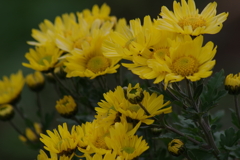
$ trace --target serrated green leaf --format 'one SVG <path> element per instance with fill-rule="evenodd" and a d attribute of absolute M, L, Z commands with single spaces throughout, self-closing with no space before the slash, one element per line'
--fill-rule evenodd
<path fill-rule="evenodd" d="M 229 108 L 231 112 L 231 116 L 232 120 L 231 122 L 239 129 L 240 129 L 240 122 L 239 121 L 236 113 L 235 110 L 234 110 L 230 108 Z"/>
<path fill-rule="evenodd" d="M 237 140 L 238 141 L 240 137 L 240 131 L 239 129 L 236 133 L 235 131 L 232 127 L 230 128 L 226 130 L 225 130 L 224 134 L 221 134 L 220 137 L 220 143 L 222 146 L 222 147 L 226 146 L 231 147 L 236 144 Z"/>
<path fill-rule="evenodd" d="M 222 87 L 225 77 L 223 68 L 221 71 L 217 72 L 209 79 L 208 84 L 209 88 L 213 89 L 211 90 L 217 89 L 221 87 Z"/>

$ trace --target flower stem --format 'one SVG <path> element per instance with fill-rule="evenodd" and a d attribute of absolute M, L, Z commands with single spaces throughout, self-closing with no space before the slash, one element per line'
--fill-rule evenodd
<path fill-rule="evenodd" d="M 64 83 L 62 83 L 62 82 L 59 78 L 54 72 L 54 70 L 51 71 L 53 72 L 51 72 L 55 80 L 69 93 L 67 94 L 70 94 L 74 99 L 78 99 L 78 95 L 77 97 L 73 92 L 72 94 L 71 90 L 69 90 L 67 86 L 66 87 Z"/>
<path fill-rule="evenodd" d="M 42 116 L 42 109 L 40 99 L 40 93 L 38 92 L 36 92 L 36 98 L 38 110 L 37 112 L 40 119 L 42 125 L 45 124 Z"/>
<path fill-rule="evenodd" d="M 216 145 L 212 134 L 211 129 L 207 124 L 202 117 L 201 117 L 199 121 L 200 127 L 201 125 L 203 132 L 204 130 L 205 135 L 210 146 L 212 147 L 214 156 L 218 159 L 220 159 L 219 157 L 219 153 L 220 153 Z"/>
<path fill-rule="evenodd" d="M 240 122 L 240 113 L 239 106 L 238 102 L 237 95 L 234 95 L 234 99 L 236 112 L 238 118 L 239 124 Z"/>

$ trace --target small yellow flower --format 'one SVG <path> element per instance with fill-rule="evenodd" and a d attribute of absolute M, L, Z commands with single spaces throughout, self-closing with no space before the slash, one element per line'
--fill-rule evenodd
<path fill-rule="evenodd" d="M 67 125 L 65 122 L 62 127 L 60 124 L 58 127 L 58 132 L 55 128 L 53 131 L 54 132 L 47 130 L 47 132 L 48 136 L 44 134 L 40 134 L 41 137 L 40 140 L 45 145 L 44 148 L 49 151 L 55 153 L 56 153 L 61 156 L 65 155 L 66 156 L 70 157 L 73 155 L 78 143 L 79 139 L 77 133 L 75 129 L 75 126 L 72 127 L 71 134 L 68 130 Z"/>
<path fill-rule="evenodd" d="M 149 113 L 151 115 L 147 115 L 145 111 L 143 110 L 139 104 L 133 104 L 128 101 L 125 97 L 124 90 L 121 86 L 117 86 L 117 87 L 114 92 L 110 91 L 104 94 L 105 99 L 98 103 L 99 107 L 94 108 L 96 109 L 97 113 L 103 116 L 103 118 L 108 119 L 112 124 L 115 123 L 116 118 L 120 119 L 123 115 L 130 118 L 134 120 L 137 120 L 149 125 L 149 124 L 153 124 L 154 120 L 150 118 L 160 114 L 164 114 L 171 113 L 172 111 L 172 107 L 167 105 L 171 104 L 170 103 L 170 101 L 165 102 L 164 100 L 164 96 L 163 95 L 159 95 L 159 96 L 155 93 L 150 94 L 149 92 L 145 91 L 143 91 L 144 98 L 143 99 L 141 103 Z"/>
<path fill-rule="evenodd" d="M 226 76 L 225 81 L 225 88 L 228 92 L 229 94 L 236 95 L 240 93 L 240 73 L 234 75 L 232 74 L 230 74 Z"/>
<path fill-rule="evenodd" d="M 44 77 L 41 72 L 37 71 L 36 71 L 32 74 L 27 75 L 25 79 L 26 83 L 31 90 L 35 91 L 39 91 L 44 87 L 45 81 Z"/>
<path fill-rule="evenodd" d="M 133 104 L 137 104 L 139 103 L 143 100 L 144 96 L 142 88 L 141 89 L 138 82 L 133 88 L 131 84 L 127 85 L 129 86 L 127 87 L 122 88 L 124 89 L 125 98 L 131 103 Z"/>
<path fill-rule="evenodd" d="M 56 153 L 50 152 L 50 157 L 48 157 L 48 156 L 41 148 L 40 152 L 37 157 L 37 160 L 71 160 L 74 155 L 73 153 L 73 155 L 69 157 L 64 155 L 60 156 L 59 157 Z"/>
<path fill-rule="evenodd" d="M 179 156 L 180 155 L 185 151 L 185 147 L 183 142 L 179 139 L 173 139 L 168 145 L 168 149 L 169 153 L 175 156 Z"/>
<path fill-rule="evenodd" d="M 0 120 L 5 121 L 11 120 L 14 116 L 14 111 L 13 107 L 9 104 L 2 104 L 4 105 L 0 105 Z"/>
<path fill-rule="evenodd" d="M 63 99 L 58 100 L 56 105 L 55 107 L 59 114 L 64 117 L 67 118 L 69 118 L 75 115 L 78 111 L 77 105 L 76 104 L 74 100 L 71 96 L 64 96 Z"/>
<path fill-rule="evenodd" d="M 166 30 L 183 34 L 187 34 L 195 36 L 197 36 L 201 34 L 215 34 L 219 32 L 222 28 L 223 24 L 222 23 L 227 19 L 228 15 L 228 13 L 223 13 L 216 15 L 216 10 L 217 4 L 216 2 L 210 3 L 205 7 L 203 11 L 199 14 L 197 9 L 196 8 L 194 0 L 188 0 L 188 4 L 185 0 L 181 0 L 181 5 L 179 2 L 175 1 L 174 0 L 173 7 L 174 12 L 168 10 L 168 8 L 164 6 L 161 8 L 161 12 L 160 14 L 162 18 L 158 18 L 159 27 L 157 28 L 164 30 Z"/>
<path fill-rule="evenodd" d="M 22 74 L 22 71 L 19 71 L 15 74 L 11 74 L 10 78 L 9 78 L 5 76 L 4 75 L 3 80 L 0 80 L 0 104 L 11 104 L 17 102 L 18 99 L 19 101 L 20 95 L 20 94 L 24 85 L 24 78 Z"/>
<path fill-rule="evenodd" d="M 52 69 L 57 66 L 59 60 L 58 59 L 62 54 L 63 52 L 54 46 L 49 44 L 49 45 L 42 46 L 36 47 L 33 49 L 31 48 L 28 53 L 25 54 L 26 59 L 29 61 L 29 65 L 28 63 L 22 63 L 23 66 L 33 69 L 37 71 L 48 72 Z"/>

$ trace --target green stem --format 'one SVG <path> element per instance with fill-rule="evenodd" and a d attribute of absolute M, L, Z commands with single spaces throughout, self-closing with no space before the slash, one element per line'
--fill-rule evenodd
<path fill-rule="evenodd" d="M 77 97 L 73 92 L 72 94 L 71 90 L 69 90 L 67 86 L 66 87 L 64 83 L 62 83 L 62 82 L 59 78 L 54 72 L 54 70 L 51 72 L 55 80 L 65 89 L 68 93 L 69 94 L 75 99 L 78 99 L 78 95 Z"/>
<path fill-rule="evenodd" d="M 236 112 L 238 118 L 239 124 L 240 122 L 240 113 L 238 101 L 237 95 L 234 95 L 234 99 Z"/>
<path fill-rule="evenodd" d="M 214 156 L 219 160 L 220 159 L 219 157 L 219 153 L 220 153 L 216 145 L 212 134 L 211 129 L 207 124 L 202 117 L 201 117 L 199 121 L 199 123 L 202 128 L 202 130 L 203 130 L 207 140 L 208 144 L 212 147 Z"/>
<path fill-rule="evenodd" d="M 38 92 L 36 92 L 36 99 L 37 103 L 38 111 L 37 111 L 42 125 L 44 125 L 45 124 L 42 116 L 42 109 L 40 99 L 40 93 Z"/>

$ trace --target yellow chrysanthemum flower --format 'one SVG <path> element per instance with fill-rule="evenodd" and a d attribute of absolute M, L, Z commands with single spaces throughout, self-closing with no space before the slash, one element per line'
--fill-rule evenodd
<path fill-rule="evenodd" d="M 173 139 L 170 143 L 169 141 L 168 148 L 169 153 L 175 156 L 179 156 L 180 155 L 185 151 L 185 147 L 183 142 L 179 139 Z"/>
<path fill-rule="evenodd" d="M 108 5 L 104 3 L 100 8 L 98 5 L 94 5 L 92 8 L 92 11 L 88 9 L 84 9 L 82 12 L 78 12 L 77 14 L 78 18 L 84 18 L 88 23 L 92 23 L 94 20 L 98 19 L 102 21 L 102 22 L 107 21 L 117 22 L 116 21 L 116 17 L 114 16 L 109 16 L 111 9 Z"/>
<path fill-rule="evenodd" d="M 25 79 L 26 83 L 31 90 L 35 91 L 39 91 L 44 87 L 45 81 L 44 77 L 42 73 L 38 71 L 36 71 L 32 74 L 28 74 Z"/>
<path fill-rule="evenodd" d="M 71 160 L 74 155 L 74 154 L 70 157 L 64 155 L 60 156 L 58 156 L 58 154 L 51 152 L 50 153 L 50 157 L 48 157 L 48 156 L 41 148 L 40 152 L 37 157 L 37 160 Z"/>
<path fill-rule="evenodd" d="M 236 95 L 240 93 L 240 73 L 234 75 L 232 74 L 230 74 L 226 76 L 225 81 L 225 88 L 228 92 L 229 94 Z"/>
<path fill-rule="evenodd" d="M 118 72 L 116 70 L 120 65 L 117 64 L 120 59 L 118 58 L 106 58 L 103 54 L 101 47 L 103 39 L 104 39 L 110 30 L 112 26 L 111 22 L 106 22 L 100 26 L 100 23 L 98 23 L 91 29 L 93 29 L 91 37 L 92 37 L 91 41 L 89 42 L 85 41 L 82 45 L 82 49 L 80 50 L 74 50 L 72 51 L 70 56 L 66 57 L 66 62 L 64 64 L 66 67 L 65 71 L 67 72 L 67 77 L 88 77 L 91 79 L 93 79 L 98 76 L 106 74 L 110 74 Z"/>
<path fill-rule="evenodd" d="M 92 156 L 91 156 L 88 154 L 83 155 L 86 157 L 86 160 L 126 160 L 128 159 L 124 159 L 119 156 L 117 156 L 116 152 L 114 152 L 108 151 L 104 156 L 100 154 L 95 154 Z M 82 160 L 81 158 L 80 160 Z"/>
<path fill-rule="evenodd" d="M 34 70 L 39 71 L 47 72 L 54 68 L 57 64 L 59 60 L 58 59 L 62 54 L 63 52 L 54 46 L 50 45 L 45 45 L 47 46 L 40 46 L 35 48 L 35 51 L 34 49 L 30 49 L 28 53 L 25 54 L 26 59 L 29 61 L 29 65 L 28 63 L 22 63 L 23 66 L 34 69 Z"/>
<path fill-rule="evenodd" d="M 64 117 L 67 118 L 69 118 L 73 116 L 77 113 L 78 109 L 76 104 L 74 100 L 71 96 L 64 96 L 63 99 L 58 100 L 56 103 L 57 103 L 55 107 L 59 114 Z"/>
<path fill-rule="evenodd" d="M 62 156 L 64 155 L 70 157 L 73 155 L 78 143 L 79 139 L 77 133 L 75 129 L 75 126 L 72 127 L 71 134 L 68 130 L 67 125 L 65 122 L 62 127 L 60 124 L 58 127 L 58 132 L 55 128 L 52 132 L 48 130 L 47 131 L 48 136 L 44 134 L 40 134 L 41 137 L 40 140 L 45 145 L 44 148 L 49 151 L 55 153 Z"/>
<path fill-rule="evenodd" d="M 12 106 L 13 105 L 7 104 L 2 104 L 4 105 L 0 105 L 0 120 L 5 121 L 11 120 L 14 116 L 14 110 Z"/>
<path fill-rule="evenodd" d="M 114 127 L 110 128 L 110 136 L 105 138 L 105 141 L 108 147 L 113 149 L 114 152 L 117 152 L 117 155 L 124 159 L 128 159 L 131 160 L 139 156 L 145 151 L 149 148 L 149 147 L 145 140 L 142 140 L 142 137 L 135 136 L 136 129 L 140 126 L 140 123 L 132 130 L 128 132 L 126 132 L 126 127 L 121 123 L 115 123 Z"/>
<path fill-rule="evenodd" d="M 3 76 L 3 80 L 0 80 L 0 104 L 8 104 L 15 103 L 18 99 L 20 96 L 20 94 L 24 85 L 25 81 L 23 76 L 22 71 L 19 71 L 15 74 L 11 74 L 10 78 Z"/>
<path fill-rule="evenodd" d="M 222 28 L 223 24 L 222 23 L 227 19 L 228 15 L 228 13 L 223 13 L 216 15 L 217 2 L 209 3 L 199 15 L 198 11 L 199 12 L 196 8 L 194 0 L 188 0 L 188 4 L 185 0 L 181 0 L 181 5 L 179 2 L 175 1 L 173 3 L 173 8 L 174 12 L 168 10 L 168 8 L 164 6 L 161 8 L 161 12 L 160 14 L 162 18 L 158 18 L 158 24 L 159 24 L 158 28 L 162 30 L 166 30 L 183 34 L 189 34 L 195 36 L 202 34 L 215 34 L 219 32 Z"/>
<path fill-rule="evenodd" d="M 126 67 L 141 78 L 144 79 L 152 79 L 157 78 L 163 80 L 163 77 L 153 77 L 154 73 L 155 73 L 149 65 L 148 62 L 149 59 L 153 59 L 157 56 L 163 58 L 164 56 L 169 54 L 169 49 L 170 45 L 168 39 L 174 40 L 177 35 L 176 33 L 165 31 L 161 31 L 156 28 L 156 24 L 152 21 L 150 16 L 145 16 L 143 22 L 142 26 L 140 19 L 130 20 L 130 26 L 127 25 L 125 20 L 120 20 L 117 26 L 116 31 L 109 35 L 110 38 L 104 41 L 103 46 L 104 55 L 107 57 L 117 57 L 129 60 L 133 63 L 123 63 L 122 65 Z"/>
<path fill-rule="evenodd" d="M 181 81 L 186 78 L 192 81 L 196 81 L 200 79 L 209 77 L 212 73 L 211 69 L 215 66 L 215 60 L 211 60 L 214 58 L 216 52 L 216 48 L 212 42 L 208 42 L 205 46 L 202 47 L 203 41 L 203 36 L 199 36 L 194 39 L 187 35 L 182 39 L 177 39 L 176 41 L 172 41 L 172 46 L 170 49 L 170 55 L 165 57 L 165 60 L 158 58 L 149 61 L 153 70 L 156 70 L 156 74 L 160 69 L 160 71 L 165 70 L 164 79 L 165 87 L 167 87 L 168 83 Z M 153 82 L 158 84 L 158 81 Z M 159 75 L 154 75 L 157 77 Z"/>
<path fill-rule="evenodd" d="M 72 35 L 72 29 L 77 23 L 75 14 L 71 13 L 69 14 L 64 14 L 60 17 L 61 16 L 57 16 L 55 19 L 55 21 L 53 24 L 52 22 L 48 20 L 44 20 L 39 26 L 40 30 L 34 29 L 32 29 L 32 37 L 37 41 L 28 41 L 27 43 L 31 45 L 39 46 L 52 45 L 54 46 L 55 44 L 56 35 L 62 35 L 66 37 L 70 35 Z"/>
<path fill-rule="evenodd" d="M 112 91 L 107 92 L 109 93 L 104 94 L 105 101 L 103 100 L 97 104 L 101 107 L 96 107 L 96 110 L 98 114 L 102 114 L 106 116 L 107 118 L 110 114 L 111 115 L 115 116 L 115 118 L 119 117 L 122 115 L 129 117 L 135 120 L 138 120 L 144 123 L 149 124 L 151 124 L 155 121 L 149 118 L 153 117 L 160 114 L 164 114 L 171 113 L 172 111 L 172 107 L 170 107 L 164 108 L 170 104 L 170 102 L 164 102 L 164 98 L 163 95 L 157 96 L 157 94 L 155 93 L 151 94 L 145 91 L 143 91 L 144 98 L 141 102 L 141 103 L 146 109 L 149 113 L 151 115 L 147 115 L 144 110 L 143 110 L 139 104 L 133 104 L 128 101 L 125 97 L 124 89 L 122 87 L 118 86 L 117 87 L 114 92 Z M 128 88 L 132 88 L 130 84 L 129 84 Z M 120 112 L 120 116 L 118 115 Z"/>
<path fill-rule="evenodd" d="M 76 129 L 80 134 L 84 133 L 84 135 L 79 142 L 78 146 L 78 150 L 83 153 L 87 153 L 90 154 L 95 153 L 102 154 L 102 155 L 106 153 L 110 150 L 107 146 L 105 142 L 104 138 L 109 135 L 109 131 L 110 124 L 103 124 L 96 120 L 92 121 L 94 122 L 87 122 L 81 126 L 77 126 Z"/>

